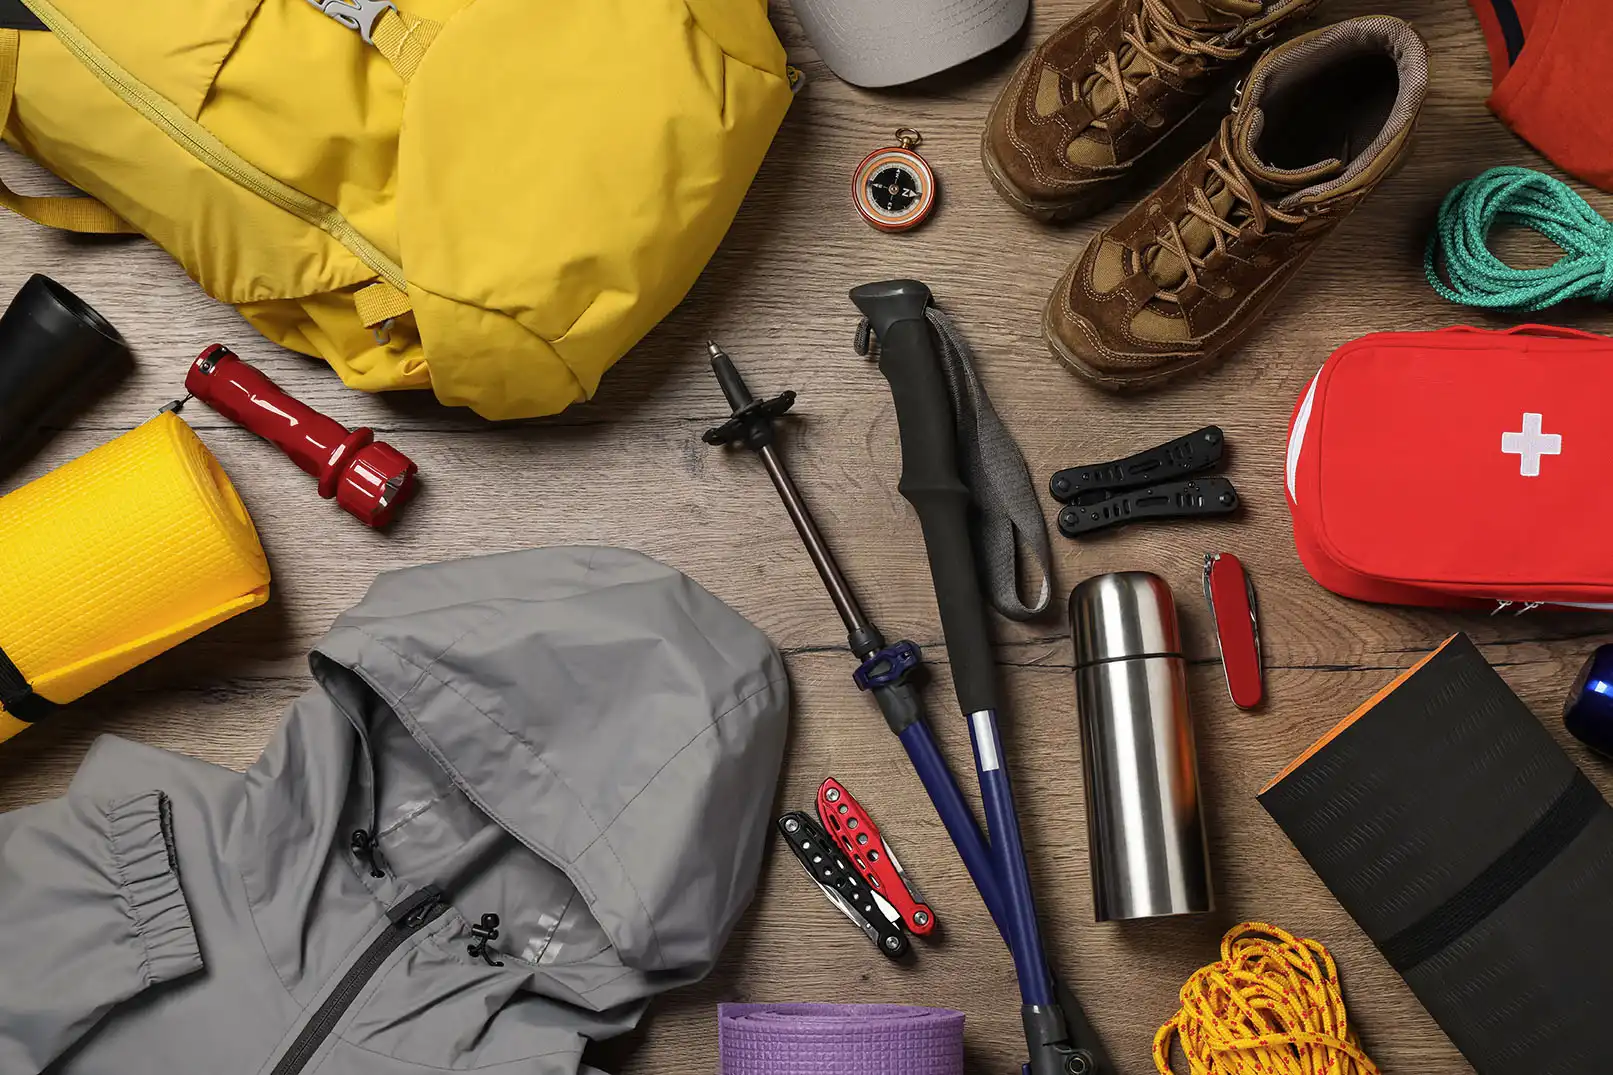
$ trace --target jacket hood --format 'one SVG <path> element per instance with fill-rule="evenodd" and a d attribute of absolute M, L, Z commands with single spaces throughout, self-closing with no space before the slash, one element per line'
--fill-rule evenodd
<path fill-rule="evenodd" d="M 433 884 L 466 922 L 496 912 L 501 935 L 491 948 L 527 990 L 600 1012 L 705 975 L 754 892 L 784 741 L 789 696 L 782 661 L 762 633 L 690 579 L 638 553 L 606 548 L 552 548 L 481 557 L 380 575 L 362 601 L 338 620 L 310 658 L 317 686 L 293 706 L 275 740 L 247 777 L 245 829 L 259 859 L 244 869 L 252 899 L 316 917 L 325 905 L 351 906 L 357 883 L 382 907 Z M 374 837 L 375 867 L 350 844 L 356 828 Z M 305 950 L 320 930 L 299 929 Z"/>

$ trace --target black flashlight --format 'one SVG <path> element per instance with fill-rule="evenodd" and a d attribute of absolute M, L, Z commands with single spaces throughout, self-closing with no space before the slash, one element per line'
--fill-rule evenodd
<path fill-rule="evenodd" d="M 26 282 L 0 320 L 0 481 L 4 480 L 39 447 L 44 437 L 70 419 L 132 367 L 132 357 L 127 345 L 109 322 L 67 288 L 38 273 Z"/>

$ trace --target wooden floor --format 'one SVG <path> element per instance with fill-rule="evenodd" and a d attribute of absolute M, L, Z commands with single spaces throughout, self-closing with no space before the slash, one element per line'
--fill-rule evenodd
<path fill-rule="evenodd" d="M 607 543 L 640 549 L 684 570 L 759 624 L 786 654 L 797 696 L 780 808 L 809 808 L 817 782 L 833 773 L 868 803 L 937 909 L 944 930 L 907 968 L 890 965 L 820 898 L 788 855 L 770 855 L 757 902 L 710 981 L 660 1002 L 646 1027 L 599 1061 L 612 1070 L 665 1074 L 714 1070 L 718 1000 L 908 1001 L 965 1010 L 972 1071 L 1017 1072 L 1023 1046 L 1011 964 L 921 788 L 866 698 L 853 688 L 839 624 L 757 464 L 704 447 L 698 434 L 726 410 L 705 366 L 703 340 L 724 342 L 759 392 L 799 391 L 798 418 L 783 449 L 867 606 L 887 633 L 919 640 L 938 675 L 930 695 L 945 748 L 967 769 L 968 739 L 952 708 L 932 594 L 915 519 L 895 490 L 895 428 L 889 392 L 875 370 L 852 352 L 851 285 L 902 274 L 924 278 L 978 350 L 989 389 L 1041 483 L 1054 468 L 1125 454 L 1214 421 L 1225 428 L 1246 510 L 1235 523 L 1141 527 L 1078 547 L 1054 534 L 1059 593 L 1098 571 L 1140 567 L 1170 580 L 1185 621 L 1220 910 L 1207 918 L 1096 926 L 1092 919 L 1068 628 L 1061 611 L 1032 626 L 997 625 L 1009 699 L 1005 730 L 1051 957 L 1077 987 L 1126 1075 L 1150 1072 L 1149 1042 L 1188 973 L 1214 956 L 1220 933 L 1241 919 L 1265 919 L 1330 944 L 1343 968 L 1354 1019 L 1378 1064 L 1396 1075 L 1460 1075 L 1468 1066 L 1254 801 L 1255 791 L 1349 709 L 1451 632 L 1465 629 L 1606 792 L 1613 773 L 1561 734 L 1557 708 L 1575 667 L 1613 622 L 1590 614 L 1452 615 L 1350 604 L 1312 583 L 1296 558 L 1282 491 L 1285 429 L 1297 395 L 1331 349 L 1368 331 L 1484 322 L 1439 300 L 1421 277 L 1421 245 L 1440 198 L 1456 182 L 1496 163 L 1544 164 L 1486 112 L 1488 66 L 1476 24 L 1462 0 L 1328 0 L 1329 19 L 1395 8 L 1429 38 L 1435 73 L 1414 159 L 1328 242 L 1238 357 L 1216 373 L 1143 398 L 1117 399 L 1085 388 L 1050 359 L 1039 336 L 1040 310 L 1052 282 L 1103 219 L 1058 231 L 1027 222 L 991 193 L 976 157 L 982 119 L 1016 57 L 1088 0 L 1036 0 L 1030 33 L 1000 53 L 918 87 L 872 94 L 839 83 L 817 59 L 782 2 L 773 13 L 792 57 L 810 76 L 723 248 L 683 306 L 607 377 L 595 402 L 550 420 L 493 426 L 420 397 L 374 399 L 346 391 L 326 368 L 263 343 L 232 311 L 213 302 L 149 244 L 69 241 L 0 216 L 0 296 L 8 297 L 35 270 L 49 273 L 90 299 L 137 345 L 138 375 L 47 448 L 26 478 L 136 426 L 177 393 L 187 363 L 205 343 L 224 340 L 306 401 L 353 424 L 370 423 L 421 464 L 427 491 L 390 534 L 376 535 L 315 498 L 312 483 L 270 448 L 197 405 L 185 411 L 248 501 L 276 572 L 273 602 L 148 664 L 0 750 L 0 809 L 60 794 L 92 737 L 109 731 L 239 768 L 253 761 L 285 705 L 310 686 L 303 654 L 381 569 L 554 542 Z M 1237 552 L 1260 586 L 1271 702 L 1251 715 L 1229 705 L 1199 585 L 1202 555 L 1211 549 Z M 863 226 L 848 203 L 849 171 L 898 126 L 918 127 L 943 188 L 941 208 L 920 232 L 889 238 Z M 31 190 L 46 189 L 8 152 L 0 172 Z M 1576 324 L 1613 331 L 1613 317 L 1578 314 Z"/>

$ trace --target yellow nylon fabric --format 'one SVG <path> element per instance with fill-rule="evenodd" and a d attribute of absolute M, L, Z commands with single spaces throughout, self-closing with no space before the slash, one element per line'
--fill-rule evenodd
<path fill-rule="evenodd" d="M 109 4 L 102 0 L 23 0 L 45 6 L 95 47 L 67 49 L 63 32 L 25 34 L 17 74 L 17 110 L 6 140 L 108 206 L 174 255 L 212 296 L 234 304 L 266 337 L 329 362 L 348 385 L 370 391 L 430 386 L 441 400 L 497 419 L 545 415 L 593 395 L 604 372 L 681 300 L 723 237 L 792 99 L 783 50 L 767 19 L 767 0 L 602 0 L 557 5 L 518 0 L 405 0 L 375 24 L 374 45 L 306 3 L 258 3 L 253 0 L 153 0 L 148 4 Z M 260 175 L 332 210 L 317 228 L 197 156 L 196 146 L 217 143 Z M 414 317 L 399 319 L 380 340 L 365 322 L 377 311 L 358 299 L 379 276 L 373 255 L 354 252 L 353 234 L 400 269 Z M 158 98 L 134 109 L 84 58 L 98 53 Z"/>
<path fill-rule="evenodd" d="M 40 696 L 58 703 L 71 701 L 190 637 L 268 599 L 270 570 L 251 520 L 223 470 L 188 425 L 173 413 L 165 413 L 0 499 L 0 644 Z M 28 726 L 0 710 L 0 741 Z"/>
<path fill-rule="evenodd" d="M 0 180 L 0 205 L 36 223 L 60 230 L 90 234 L 135 234 L 136 230 L 104 205 L 92 198 L 79 196 L 39 197 L 16 194 Z M 7 127 L 12 108 L 20 51 L 20 31 L 0 28 L 0 133 Z"/>

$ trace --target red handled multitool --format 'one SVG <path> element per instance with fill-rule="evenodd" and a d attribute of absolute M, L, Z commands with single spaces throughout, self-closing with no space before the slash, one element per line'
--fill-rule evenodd
<path fill-rule="evenodd" d="M 893 908 L 902 925 L 915 935 L 924 936 L 932 932 L 935 925 L 934 915 L 916 885 L 908 879 L 898 859 L 867 812 L 837 780 L 828 777 L 820 786 L 817 796 L 817 811 L 824 829 L 835 841 L 870 888 Z"/>
<path fill-rule="evenodd" d="M 1210 553 L 1205 555 L 1203 577 L 1204 592 L 1212 614 L 1222 655 L 1227 684 L 1234 703 L 1243 709 L 1251 709 L 1261 702 L 1264 694 L 1261 643 L 1257 605 L 1253 585 L 1240 560 L 1231 553 Z"/>

